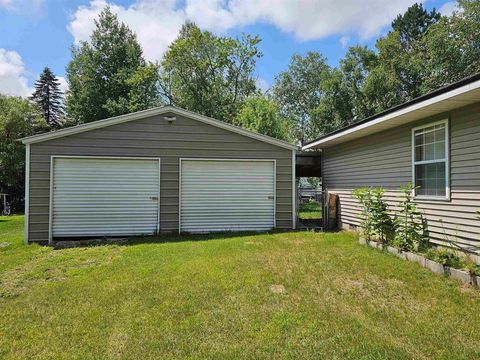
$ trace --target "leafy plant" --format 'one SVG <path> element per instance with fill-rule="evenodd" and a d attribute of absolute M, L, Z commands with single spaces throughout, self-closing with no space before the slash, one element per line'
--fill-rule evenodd
<path fill-rule="evenodd" d="M 372 193 L 371 188 L 364 187 L 364 188 L 355 188 L 352 194 L 354 198 L 358 200 L 362 206 L 361 215 L 361 223 L 362 233 L 366 240 L 370 241 L 372 237 L 373 233 L 373 223 L 371 214 L 372 202 Z"/>
<path fill-rule="evenodd" d="M 469 263 L 467 266 L 467 268 L 471 275 L 478 276 L 480 276 L 480 265 L 475 263 Z"/>
<path fill-rule="evenodd" d="M 362 205 L 362 227 L 364 236 L 367 240 L 371 240 L 373 237 L 383 243 L 388 243 L 394 236 L 394 224 L 388 213 L 388 205 L 383 197 L 385 191 L 382 187 L 376 188 L 367 187 L 369 188 L 354 189 L 353 195 Z"/>
<path fill-rule="evenodd" d="M 467 270 L 468 270 L 470 274 L 476 276 L 480 276 L 480 264 L 475 263 L 472 259 L 470 255 L 467 255 L 465 262 L 466 266 L 465 266 Z"/>
<path fill-rule="evenodd" d="M 425 253 L 425 257 L 431 260 L 436 261 L 440 263 L 445 266 L 459 269 L 465 267 L 465 262 L 453 251 L 449 249 L 441 248 L 443 249 L 435 249 L 431 248 Z"/>
<path fill-rule="evenodd" d="M 418 210 L 415 203 L 413 201 L 412 193 L 415 188 L 412 183 L 408 183 L 407 185 L 400 188 L 403 193 L 404 200 L 400 203 L 400 210 L 398 215 L 395 220 L 396 235 L 395 240 L 395 245 L 405 251 L 423 250 L 428 248 L 428 233 L 427 224 L 422 214 Z"/>

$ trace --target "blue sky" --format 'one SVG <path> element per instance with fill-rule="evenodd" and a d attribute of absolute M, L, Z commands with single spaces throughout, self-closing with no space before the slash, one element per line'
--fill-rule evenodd
<path fill-rule="evenodd" d="M 60 77 L 65 87 L 65 67 L 70 59 L 70 47 L 76 42 L 87 39 L 93 27 L 93 20 L 101 9 L 108 3 L 121 19 L 136 31 L 148 59 L 154 61 L 160 59 L 167 46 L 175 37 L 181 24 L 186 20 L 193 20 L 201 27 L 219 34 L 235 36 L 244 32 L 259 36 L 263 39 L 260 48 L 264 55 L 258 62 L 257 73 L 259 84 L 265 87 L 272 85 L 275 75 L 286 68 L 292 54 L 303 54 L 311 50 L 319 51 L 326 57 L 331 65 L 335 66 L 344 54 L 348 46 L 359 43 L 373 47 L 377 38 L 388 31 L 391 20 L 415 1 L 407 0 L 300 0 L 296 1 L 282 0 L 115 0 L 64 1 L 55 0 L 0 0 L 0 93 L 27 96 L 44 66 L 49 66 Z M 455 3 L 447 0 L 428 0 L 423 5 L 429 9 L 434 7 L 446 13 L 450 12 Z"/>

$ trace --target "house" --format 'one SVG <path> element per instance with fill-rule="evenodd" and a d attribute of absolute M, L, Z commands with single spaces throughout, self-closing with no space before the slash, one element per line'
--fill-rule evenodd
<path fill-rule="evenodd" d="M 393 209 L 400 199 L 398 188 L 410 182 L 419 187 L 414 196 L 419 209 L 424 213 L 432 242 L 447 245 L 453 242 L 464 250 L 479 252 L 480 242 L 480 221 L 476 212 L 480 210 L 480 73 L 445 87 L 321 137 L 304 145 L 302 150 L 318 150 L 322 152 L 321 170 L 324 190 L 339 195 L 338 218 L 341 227 L 348 229 L 357 227 L 360 222 L 359 215 L 360 207 L 352 197 L 352 191 L 356 188 L 368 186 L 385 187 L 388 201 Z"/>
<path fill-rule="evenodd" d="M 146 235 L 170 232 L 203 232 L 233 230 L 268 230 L 274 228 L 295 229 L 295 156 L 296 146 L 172 106 L 164 106 L 21 139 L 26 146 L 26 172 L 25 241 L 47 243 L 57 239 L 108 236 Z"/>

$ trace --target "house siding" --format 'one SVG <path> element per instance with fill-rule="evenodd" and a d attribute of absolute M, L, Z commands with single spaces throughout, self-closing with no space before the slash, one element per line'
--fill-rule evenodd
<path fill-rule="evenodd" d="M 292 151 L 185 117 L 176 115 L 176 120 L 171 124 L 164 120 L 165 114 L 106 127 L 30 145 L 30 177 L 28 237 L 30 242 L 48 242 L 50 182 L 50 160 L 53 155 L 100 156 L 138 157 L 161 157 L 160 192 L 160 229 L 162 233 L 178 231 L 179 193 L 179 159 L 186 157 L 198 158 L 253 159 L 276 159 L 276 227 L 286 229 L 292 229 Z"/>
<path fill-rule="evenodd" d="M 430 237 L 434 243 L 447 245 L 449 241 L 454 241 L 466 250 L 477 251 L 480 244 L 480 221 L 475 213 L 480 209 L 480 103 L 473 105 L 375 134 L 324 149 L 323 178 L 325 187 L 330 192 L 339 194 L 339 220 L 343 227 L 358 226 L 360 222 L 359 216 L 360 208 L 358 203 L 351 195 L 353 189 L 365 186 L 383 186 L 386 190 L 386 198 L 393 211 L 401 198 L 398 188 L 412 180 L 412 145 L 411 132 L 414 127 L 443 119 L 449 118 L 450 136 L 450 178 L 451 200 L 416 200 L 419 209 L 423 211 L 428 222 Z"/>

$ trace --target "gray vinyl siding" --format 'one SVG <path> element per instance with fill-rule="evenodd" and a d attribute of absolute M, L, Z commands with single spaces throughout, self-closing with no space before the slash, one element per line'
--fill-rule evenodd
<path fill-rule="evenodd" d="M 219 158 L 270 159 L 276 160 L 276 227 L 286 229 L 292 228 L 292 151 L 197 121 L 177 115 L 177 120 L 170 124 L 161 115 L 89 131 L 30 145 L 30 195 L 29 218 L 29 241 L 38 242 L 48 240 L 50 170 L 50 159 L 52 155 L 108 156 L 131 157 L 161 157 L 160 194 L 160 232 L 178 232 L 179 180 L 179 159 L 184 157 L 205 158 Z"/>
<path fill-rule="evenodd" d="M 351 141 L 324 149 L 323 177 L 325 186 L 329 192 L 338 193 L 340 200 L 339 213 L 341 223 L 344 227 L 359 226 L 359 205 L 351 196 L 351 190 L 364 186 L 383 186 L 387 191 L 387 198 L 393 210 L 399 199 L 398 187 L 412 181 L 412 165 L 411 132 L 413 127 L 448 118 L 450 130 L 450 178 L 451 200 L 417 200 L 418 206 L 424 213 L 428 222 L 430 235 L 433 241 L 439 244 L 444 244 L 449 241 L 454 241 L 462 247 L 473 250 L 480 245 L 480 221 L 475 214 L 480 208 L 480 103 L 454 111 Z"/>

